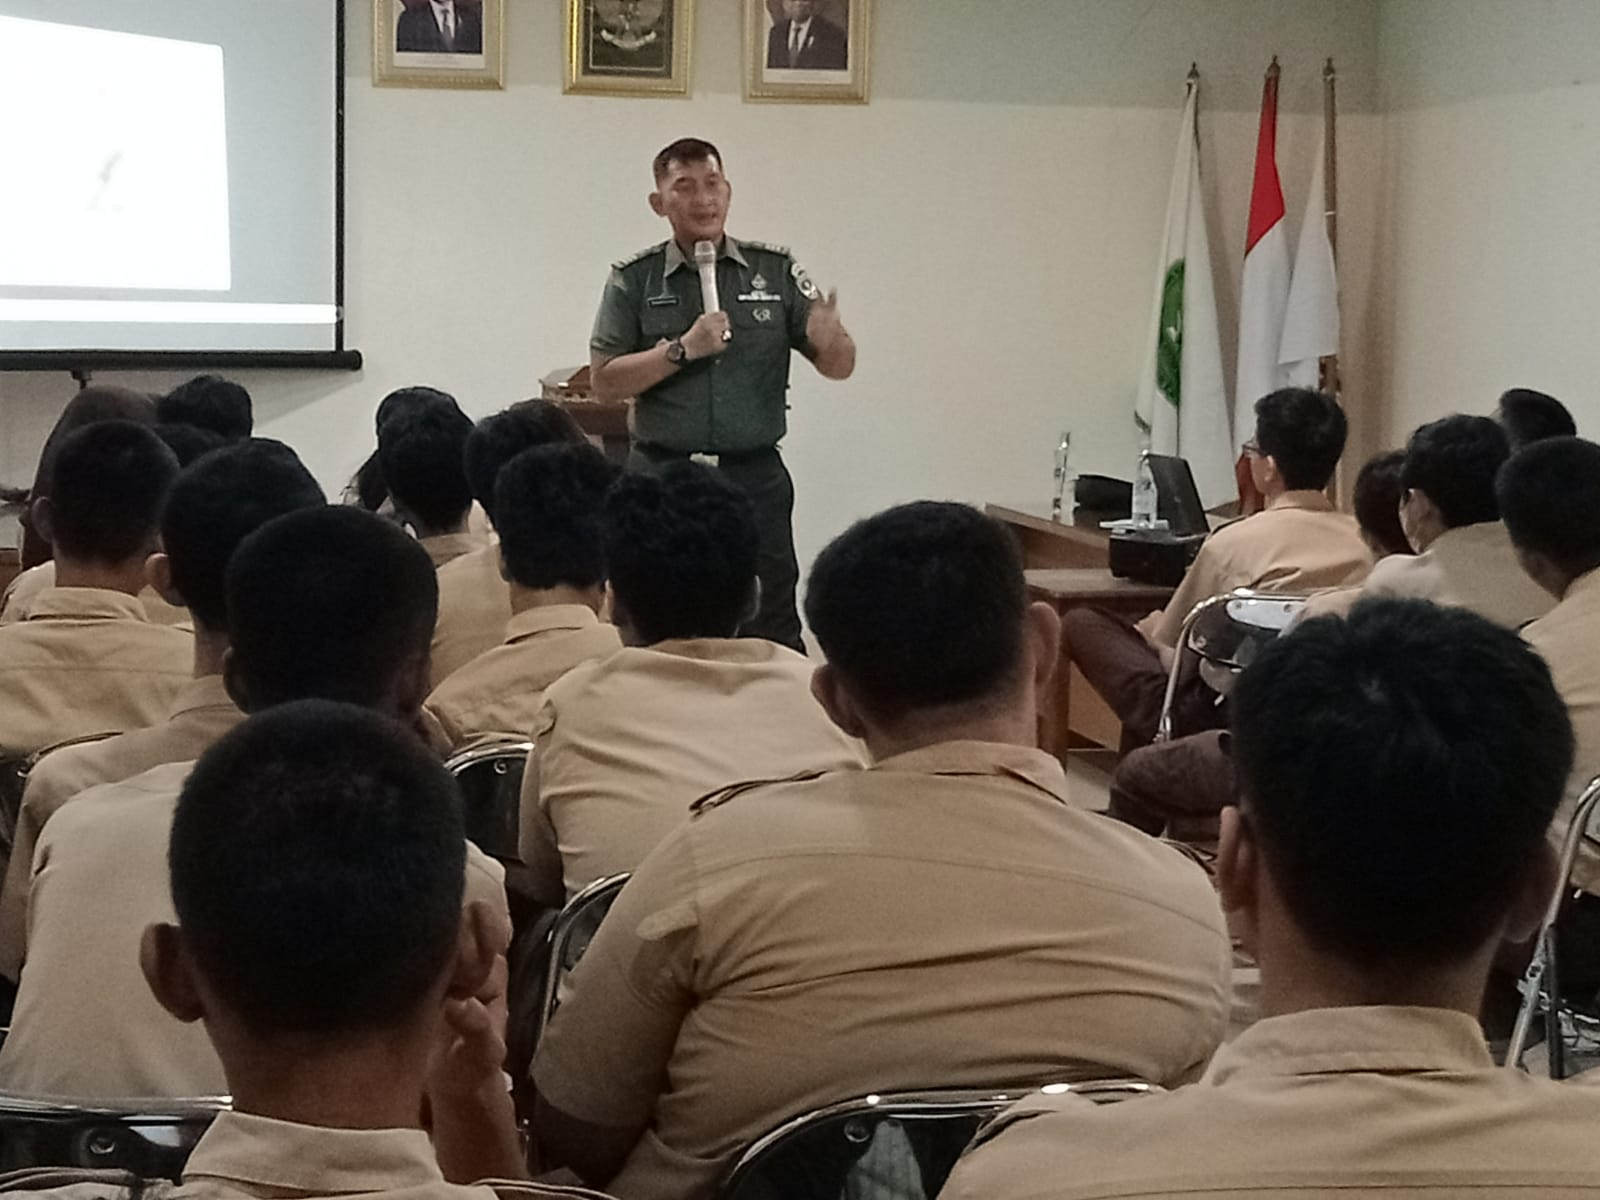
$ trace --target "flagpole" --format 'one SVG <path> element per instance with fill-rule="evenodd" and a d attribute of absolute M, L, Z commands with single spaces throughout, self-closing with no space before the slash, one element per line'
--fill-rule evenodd
<path fill-rule="evenodd" d="M 1336 88 L 1337 76 L 1333 61 L 1329 56 L 1323 70 L 1324 94 L 1324 206 L 1329 244 L 1336 263 L 1338 250 L 1338 220 L 1337 185 Z M 1341 384 L 1338 358 L 1336 354 L 1322 359 L 1321 369 L 1323 389 L 1336 396 L 1340 394 Z"/>

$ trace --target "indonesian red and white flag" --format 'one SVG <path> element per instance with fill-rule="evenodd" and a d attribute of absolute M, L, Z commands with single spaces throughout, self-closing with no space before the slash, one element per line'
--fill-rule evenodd
<path fill-rule="evenodd" d="M 1320 360 L 1339 353 L 1340 323 L 1335 258 L 1328 232 L 1324 142 L 1319 141 L 1311 184 L 1297 246 L 1280 343 L 1279 362 L 1289 386 L 1313 388 L 1320 386 Z"/>

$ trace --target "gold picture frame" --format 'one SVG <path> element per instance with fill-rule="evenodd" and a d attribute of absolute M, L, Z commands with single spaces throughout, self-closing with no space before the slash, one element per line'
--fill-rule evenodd
<path fill-rule="evenodd" d="M 744 99 L 750 102 L 867 103 L 869 98 L 872 0 L 744 0 Z"/>
<path fill-rule="evenodd" d="M 374 84 L 379 86 L 469 89 L 498 89 L 504 87 L 505 0 L 453 0 L 448 9 L 451 15 L 441 20 L 430 0 L 373 0 Z"/>
<path fill-rule="evenodd" d="M 563 92 L 573 94 L 624 96 L 684 97 L 689 94 L 695 0 L 567 0 L 565 24 L 566 60 Z"/>

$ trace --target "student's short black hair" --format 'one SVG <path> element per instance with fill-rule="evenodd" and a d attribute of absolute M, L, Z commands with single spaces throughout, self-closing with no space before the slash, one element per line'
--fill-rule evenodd
<path fill-rule="evenodd" d="M 353 506 L 329 506 L 298 511 L 273 519 L 242 541 L 226 569 L 227 621 L 234 664 L 256 709 L 297 699 L 322 698 L 376 707 L 386 698 L 407 659 L 428 650 L 437 614 L 438 584 L 428 553 L 393 523 Z"/>
<path fill-rule="evenodd" d="M 228 562 L 243 539 L 271 519 L 289 512 L 325 504 L 324 493 L 292 449 L 280 442 L 268 439 L 247 439 L 208 453 L 180 474 L 168 498 L 161 526 L 163 548 L 170 560 L 172 583 L 198 624 L 211 631 L 225 631 L 227 618 L 225 575 Z"/>
<path fill-rule="evenodd" d="M 1412 550 L 1401 523 L 1398 510 L 1402 494 L 1401 473 L 1405 457 L 1404 451 L 1396 450 L 1376 455 L 1363 465 L 1353 485 L 1353 511 L 1360 528 L 1388 554 L 1411 554 Z"/>
<path fill-rule="evenodd" d="M 752 598 L 758 563 L 759 533 L 750 499 L 709 467 L 686 462 L 671 464 L 657 474 L 630 471 L 619 479 L 604 502 L 602 523 L 603 543 L 610 582 L 618 602 L 645 644 L 668 639 L 735 636 Z"/>
<path fill-rule="evenodd" d="M 472 495 L 494 522 L 494 487 L 499 470 L 517 454 L 535 446 L 554 444 L 580 444 L 586 442 L 585 436 L 570 413 L 554 403 L 540 399 L 530 399 L 513 405 L 478 422 L 467 441 L 464 458 L 467 477 Z"/>
<path fill-rule="evenodd" d="M 1515 545 L 1546 556 L 1570 579 L 1600 568 L 1600 445 L 1574 437 L 1554 437 L 1533 442 L 1517 452 L 1500 468 L 1496 488 L 1503 519 Z"/>
<path fill-rule="evenodd" d="M 159 423 L 154 426 L 155 432 L 174 454 L 181 468 L 186 468 L 207 453 L 230 443 L 219 435 L 196 426 L 182 423 Z"/>
<path fill-rule="evenodd" d="M 1494 490 L 1497 472 L 1511 454 L 1505 431 L 1490 418 L 1457 414 L 1422 425 L 1409 437 L 1401 477 L 1402 488 L 1421 490 L 1433 502 L 1446 526 L 1450 528 L 1498 520 L 1500 513 Z"/>
<path fill-rule="evenodd" d="M 394 1028 L 411 1018 L 442 978 L 458 944 L 464 887 L 465 843 L 460 804 L 451 776 L 413 734 L 391 719 L 351 705 L 301 700 L 250 717 L 204 753 L 181 789 L 168 846 L 171 889 L 178 920 L 198 971 L 230 1011 L 254 1034 L 355 1034 Z"/>
<path fill-rule="evenodd" d="M 68 557 L 107 564 L 119 564 L 147 554 L 154 548 L 162 506 L 179 470 L 177 458 L 148 425 L 113 419 L 88 425 L 63 438 L 54 457 L 50 490 L 52 541 L 58 552 Z"/>
<path fill-rule="evenodd" d="M 1294 490 L 1321 490 L 1327 487 L 1344 449 L 1347 435 L 1346 418 L 1336 399 L 1327 393 L 1301 388 L 1285 388 L 1256 400 L 1256 442 L 1262 453 L 1273 458 L 1287 488 Z"/>
<path fill-rule="evenodd" d="M 378 457 L 385 485 L 399 508 L 411 513 L 431 531 L 456 526 L 465 519 L 473 501 L 463 462 L 466 443 L 474 428 L 473 423 L 452 401 L 432 404 L 395 417 L 381 426 L 378 433 Z"/>
<path fill-rule="evenodd" d="M 617 468 L 595 446 L 560 444 L 532 448 L 517 455 L 500 470 L 496 483 L 495 508 L 501 553 L 509 580 L 526 588 L 547 589 L 562 585 L 588 587 L 604 583 L 606 571 L 601 529 L 601 510 L 606 493 L 618 476 Z"/>
<path fill-rule="evenodd" d="M 1525 388 L 1512 388 L 1502 394 L 1498 403 L 1496 417 L 1506 432 L 1512 449 L 1516 450 L 1535 441 L 1550 437 L 1575 436 L 1577 431 L 1573 416 L 1559 400 L 1543 392 Z"/>
<path fill-rule="evenodd" d="M 854 695 L 879 716 L 893 718 L 913 710 L 963 703 L 991 695 L 1014 680 L 1021 658 L 1026 592 L 1020 555 L 1008 532 L 997 522 L 964 504 L 925 501 L 902 505 L 857 522 L 824 549 L 811 570 L 805 600 L 807 619 L 829 663 Z"/>
<path fill-rule="evenodd" d="M 714 159 L 719 170 L 723 170 L 723 157 L 715 145 L 703 139 L 687 137 L 678 139 L 659 151 L 652 162 L 652 174 L 657 184 L 665 177 L 673 163 L 688 165 Z"/>
<path fill-rule="evenodd" d="M 213 432 L 226 441 L 237 441 L 249 437 L 253 430 L 253 408 L 250 394 L 242 385 L 214 374 L 204 374 L 191 379 L 157 400 L 157 418 L 162 423 L 187 424 Z"/>
<path fill-rule="evenodd" d="M 1359 602 L 1348 618 L 1316 618 L 1268 646 L 1240 678 L 1230 698 L 1234 754 L 1245 814 L 1286 908 L 1307 938 L 1324 951 L 1365 969 L 1402 970 L 1459 961 L 1481 948 L 1514 901 L 1560 802 L 1574 754 L 1569 716 L 1543 660 L 1515 634 L 1463 609 L 1438 607 L 1424 601 L 1376 599 Z"/>
<path fill-rule="evenodd" d="M 410 386 L 390 392 L 379 403 L 374 416 L 375 436 L 381 436 L 384 426 L 393 420 L 413 414 L 435 405 L 445 405 L 459 412 L 459 406 L 452 396 L 438 389 L 426 386 Z M 384 477 L 379 450 L 375 448 L 359 468 L 346 488 L 346 495 L 368 511 L 378 511 L 390 495 L 390 489 Z"/>

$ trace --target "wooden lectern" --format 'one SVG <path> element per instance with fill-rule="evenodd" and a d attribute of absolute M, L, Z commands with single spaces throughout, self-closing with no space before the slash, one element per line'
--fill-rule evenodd
<path fill-rule="evenodd" d="M 602 401 L 593 396 L 589 365 L 558 369 L 540 380 L 542 398 L 557 404 L 570 413 L 590 440 L 601 446 L 607 457 L 618 464 L 625 462 L 629 449 L 629 428 L 632 400 Z"/>

